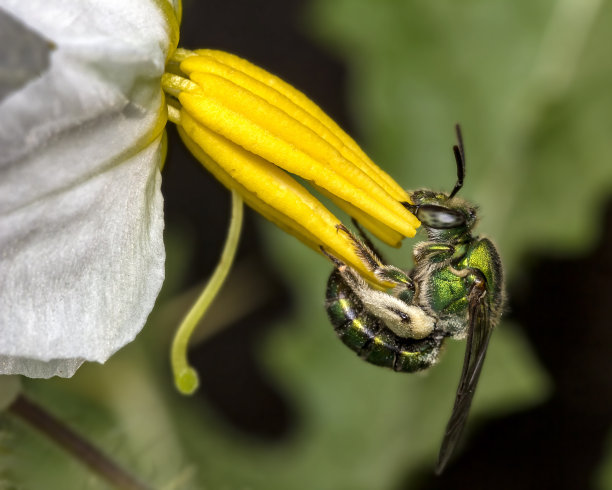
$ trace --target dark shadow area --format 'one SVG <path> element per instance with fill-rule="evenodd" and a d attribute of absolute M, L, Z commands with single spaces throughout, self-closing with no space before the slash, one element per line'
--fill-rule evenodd
<path fill-rule="evenodd" d="M 295 411 L 259 366 L 254 354 L 257 345 L 267 334 L 269 328 L 280 316 L 290 313 L 291 301 L 288 288 L 274 272 L 262 253 L 252 213 L 247 211 L 237 261 L 247 257 L 259 265 L 262 286 L 272 288 L 272 295 L 254 311 L 190 352 L 190 358 L 201 376 L 201 386 L 197 396 L 206 407 L 213 407 L 223 419 L 237 429 L 265 439 L 277 439 L 288 435 L 296 421 Z M 299 1 L 273 0 L 265 2 L 243 1 L 226 2 L 195 2 L 185 5 L 185 15 L 182 22 L 180 45 L 188 49 L 207 48 L 221 49 L 242 56 L 293 83 L 319 104 L 345 128 L 347 119 L 344 104 L 345 69 L 300 34 L 301 14 L 305 2 Z M 178 133 L 173 128 L 169 130 L 169 153 L 163 177 L 163 193 L 166 199 L 165 211 L 167 223 L 176 224 L 190 231 L 196 251 L 183 287 L 188 288 L 208 277 L 215 267 L 223 245 L 229 220 L 230 194 L 191 155 L 179 141 Z"/>
<path fill-rule="evenodd" d="M 273 440 L 289 436 L 297 423 L 296 416 L 297 411 L 292 405 L 290 399 L 286 399 L 261 366 L 261 362 L 257 357 L 257 347 L 270 331 L 270 327 L 280 316 L 290 314 L 291 307 L 289 291 L 280 282 L 276 282 L 273 295 L 255 311 L 251 311 L 244 318 L 191 350 L 190 357 L 196 370 L 201 373 L 199 390 L 197 396 L 206 406 L 215 408 L 223 420 L 235 428 L 262 439 Z M 259 279 L 265 281 L 263 275 Z M 275 280 L 271 277 L 268 281 Z"/>
<path fill-rule="evenodd" d="M 553 257 L 544 253 L 534 255 L 529 261 L 524 279 L 510 286 L 512 318 L 523 327 L 535 351 L 554 382 L 553 397 L 541 406 L 487 423 L 470 439 L 441 477 L 424 476 L 422 489 L 555 489 L 580 490 L 592 488 L 596 472 L 603 457 L 612 422 L 612 359 L 610 352 L 612 341 L 612 321 L 610 316 L 612 271 L 612 200 L 606 208 L 600 241 L 591 253 L 583 257 L 571 258 Z M 407 483 L 399 488 L 416 488 Z"/>

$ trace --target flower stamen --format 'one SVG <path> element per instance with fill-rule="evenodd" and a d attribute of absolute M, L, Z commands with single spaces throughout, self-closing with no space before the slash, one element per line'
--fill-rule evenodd
<path fill-rule="evenodd" d="M 402 203 L 411 202 L 408 194 L 387 174 L 372 162 L 351 138 L 303 94 L 280 79 L 240 58 L 220 51 L 177 49 L 169 63 L 168 70 L 162 77 L 162 87 L 167 96 L 168 118 L 175 123 L 182 140 L 195 157 L 223 184 L 233 192 L 234 200 L 239 194 L 248 205 L 317 252 L 325 251 L 354 268 L 374 285 L 382 288 L 390 286 L 373 274 L 356 251 L 354 241 L 346 233 L 337 233 L 343 223 L 290 174 L 301 177 L 351 215 L 380 239 L 393 246 L 398 246 L 404 237 L 414 235 L 419 222 Z M 172 348 L 172 360 L 177 386 L 182 393 L 191 393 L 197 388 L 197 374 L 186 362 L 187 340 L 221 285 L 223 274 L 219 268 L 179 329 Z M 228 266 L 224 266 L 220 265 L 226 275 Z"/>
<path fill-rule="evenodd" d="M 371 161 L 350 137 L 339 128 L 323 111 L 300 92 L 273 75 L 238 57 L 219 51 L 177 49 L 170 62 L 172 73 L 165 73 L 162 82 L 164 90 L 169 96 L 169 117 L 178 124 L 180 136 L 200 161 L 228 187 L 248 194 L 247 203 L 317 251 L 322 246 L 358 270 L 374 282 L 378 282 L 360 262 L 349 241 L 330 240 L 331 231 L 341 222 L 314 198 L 286 172 L 297 175 L 310 182 L 389 245 L 398 246 L 404 236 L 413 236 L 419 221 L 401 204 L 409 201 L 408 195 L 394 180 Z M 313 226 L 314 213 L 321 219 L 320 224 Z M 311 209 L 300 210 L 301 205 Z"/>

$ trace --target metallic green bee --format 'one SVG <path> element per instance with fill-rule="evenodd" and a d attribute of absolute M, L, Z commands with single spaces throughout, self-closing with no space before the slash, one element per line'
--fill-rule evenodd
<path fill-rule="evenodd" d="M 455 196 L 462 186 L 465 173 L 464 149 L 460 129 L 456 126 L 458 144 L 453 147 L 457 168 L 458 179 L 452 192 L 447 194 L 418 189 L 410 194 L 412 204 L 404 203 L 422 222 L 428 239 L 417 244 L 413 251 L 415 266 L 410 273 L 393 266 L 384 264 L 368 239 L 358 227 L 363 239 L 357 238 L 342 225 L 338 229 L 350 236 L 360 257 L 377 277 L 395 285 L 388 293 L 372 289 L 356 271 L 324 251 L 336 266 L 327 284 L 326 307 L 330 319 L 340 339 L 366 361 L 398 371 L 414 372 L 428 368 L 437 361 L 442 344 L 447 337 L 462 339 L 467 335 L 466 353 L 455 401 L 438 457 L 437 474 L 441 472 L 447 463 L 459 439 L 467 418 L 492 331 L 501 316 L 503 297 L 502 265 L 497 250 L 489 239 L 472 236 L 471 232 L 477 221 L 476 208 Z"/>

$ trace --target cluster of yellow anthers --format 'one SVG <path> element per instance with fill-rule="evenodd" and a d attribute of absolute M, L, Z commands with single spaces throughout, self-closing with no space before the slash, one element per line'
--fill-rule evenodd
<path fill-rule="evenodd" d="M 262 215 L 318 252 L 323 248 L 358 271 L 373 284 L 384 287 L 359 258 L 349 235 L 337 232 L 341 221 L 289 174 L 295 174 L 307 181 L 387 244 L 398 247 L 404 236 L 413 236 L 419 222 L 401 203 L 409 201 L 409 196 L 394 180 L 371 161 L 351 138 L 345 133 L 317 106 L 300 92 L 277 77 L 242 59 L 224 52 L 211 50 L 190 51 L 178 49 L 172 57 L 162 78 L 162 86 L 168 97 L 168 119 L 175 123 L 185 144 L 200 162 L 220 181 L 232 191 L 233 213 L 227 241 L 221 260 L 207 286 L 181 324 L 173 341 L 171 356 L 176 385 L 185 394 L 193 393 L 199 384 L 197 374 L 187 363 L 187 344 L 194 329 L 220 287 L 232 261 L 240 230 L 242 199 Z"/>
<path fill-rule="evenodd" d="M 341 222 L 288 173 L 295 174 L 308 181 L 319 191 L 356 219 L 376 236 L 389 245 L 398 246 L 404 236 L 413 236 L 420 222 L 400 203 L 410 201 L 407 193 L 387 174 L 371 161 L 352 139 L 315 104 L 299 91 L 277 77 L 238 57 L 221 51 L 177 49 L 162 79 L 163 88 L 168 96 L 168 118 L 176 124 L 183 141 L 200 162 L 227 187 L 238 192 L 252 208 L 318 252 L 321 246 L 371 280 L 377 282 L 358 257 L 349 238 L 335 227 Z"/>

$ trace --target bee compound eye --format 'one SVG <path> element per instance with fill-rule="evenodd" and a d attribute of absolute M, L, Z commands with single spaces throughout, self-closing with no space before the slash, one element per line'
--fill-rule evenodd
<path fill-rule="evenodd" d="M 438 229 L 449 229 L 464 226 L 466 221 L 464 214 L 459 211 L 441 206 L 428 204 L 419 207 L 417 214 L 417 218 L 427 227 Z"/>

